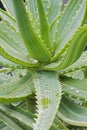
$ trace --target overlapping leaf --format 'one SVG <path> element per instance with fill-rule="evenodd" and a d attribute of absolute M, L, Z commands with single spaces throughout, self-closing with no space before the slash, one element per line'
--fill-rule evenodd
<path fill-rule="evenodd" d="M 38 111 L 37 116 L 36 123 L 34 125 L 34 130 L 43 129 L 43 130 L 47 130 L 49 129 L 51 124 L 52 124 L 54 118 L 57 110 L 58 109 L 61 97 L 61 90 L 60 83 L 58 81 L 56 76 L 57 76 L 55 72 L 50 72 L 43 71 L 39 72 L 33 72 L 33 78 L 36 94 Z"/>
<path fill-rule="evenodd" d="M 0 55 L 0 66 L 6 67 L 9 68 L 26 68 L 24 67 L 19 65 L 12 62 L 8 60 L 4 57 Z"/>
<path fill-rule="evenodd" d="M 58 61 L 50 64 L 45 67 L 45 69 L 50 70 L 63 70 L 63 68 L 65 68 L 69 66 L 75 62 L 80 56 L 81 55 L 83 50 L 85 47 L 87 43 L 87 26 L 83 26 L 85 27 L 82 27 L 79 29 L 78 30 L 75 34 L 70 42 L 70 46 L 69 46 L 66 54 L 64 55 L 66 56 L 61 57 Z"/>
<path fill-rule="evenodd" d="M 34 115 L 31 114 L 31 113 L 23 111 L 22 109 L 19 109 L 15 107 L 8 105 L 4 106 L 6 105 L 0 105 L 0 119 L 8 126 L 12 129 L 23 130 L 27 129 L 32 130 L 33 126 L 34 119 L 33 121 Z"/>
<path fill-rule="evenodd" d="M 73 64 L 68 67 L 64 69 L 60 70 L 60 73 L 64 73 L 73 72 L 76 70 L 83 69 L 81 68 L 86 68 L 87 66 L 87 51 L 83 52 L 79 59 Z"/>
<path fill-rule="evenodd" d="M 85 79 L 82 80 L 70 78 L 68 77 L 62 77 L 61 80 L 63 83 L 63 89 L 64 93 L 68 94 L 70 96 L 77 98 L 78 96 L 78 98 L 86 100 L 87 98 L 87 80 Z"/>
<path fill-rule="evenodd" d="M 60 118 L 69 124 L 77 126 L 87 126 L 87 108 L 86 108 L 82 106 L 78 105 L 71 100 L 67 97 L 67 98 L 64 97 L 61 103 L 58 113 L 59 118 Z"/>
<path fill-rule="evenodd" d="M 16 32 L 10 27 L 8 27 L 8 26 L 5 22 L 1 22 L 0 25 L 0 51 L 1 55 L 2 55 L 6 58 L 15 63 L 20 64 L 24 66 L 33 66 L 33 64 L 38 64 L 33 61 L 34 60 L 29 61 L 28 57 L 29 57 L 25 47 L 21 38 L 19 34 Z"/>
<path fill-rule="evenodd" d="M 8 12 L 1 9 L 0 10 L 0 18 L 7 23 L 13 28 L 17 30 L 18 31 L 15 19 L 12 17 L 10 17 L 12 16 L 8 14 Z"/>
<path fill-rule="evenodd" d="M 28 95 L 32 94 L 34 90 L 31 76 L 29 73 L 23 77 L 24 78 L 19 79 L 15 77 L 12 77 L 8 75 L 6 75 L 2 73 L 0 75 L 0 102 L 11 102 L 19 100 L 23 100 L 22 99 L 27 97 Z"/>
<path fill-rule="evenodd" d="M 13 17 L 14 17 L 14 13 L 13 8 L 12 0 L 8 1 L 10 0 L 1 0 L 7 12 Z M 9 5 L 10 5 L 10 6 L 9 7 Z"/>
<path fill-rule="evenodd" d="M 16 16 L 16 20 L 18 24 L 19 29 L 25 44 L 28 51 L 31 57 L 36 59 L 41 62 L 46 62 L 50 60 L 50 53 L 48 49 L 44 44 L 43 42 L 38 36 L 35 32 L 33 27 L 31 26 L 31 22 L 26 11 L 24 4 L 22 0 L 18 0 L 18 1 L 13 0 L 14 9 Z"/>
<path fill-rule="evenodd" d="M 84 0 L 78 0 L 80 1 L 72 0 L 74 1 L 69 1 L 69 2 L 65 8 L 63 13 L 61 17 L 59 22 L 58 33 L 57 40 L 58 38 L 57 45 L 54 57 L 53 56 L 53 60 L 57 59 L 64 51 L 66 48 L 65 46 L 67 46 L 67 42 L 71 39 L 73 35 L 81 24 L 86 10 L 86 0 L 82 1 Z"/>

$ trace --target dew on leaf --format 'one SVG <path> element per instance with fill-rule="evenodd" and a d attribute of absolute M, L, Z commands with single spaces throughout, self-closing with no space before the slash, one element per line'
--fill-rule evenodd
<path fill-rule="evenodd" d="M 70 90 L 74 90 L 74 87 L 70 87 Z"/>
<path fill-rule="evenodd" d="M 83 57 L 82 62 L 86 62 L 87 60 L 85 57 L 84 59 Z"/>
<path fill-rule="evenodd" d="M 76 93 L 79 93 L 79 90 L 75 90 Z"/>

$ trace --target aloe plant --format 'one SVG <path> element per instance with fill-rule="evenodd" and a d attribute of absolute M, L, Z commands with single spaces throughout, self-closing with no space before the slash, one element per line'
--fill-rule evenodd
<path fill-rule="evenodd" d="M 83 23 L 85 23 L 87 16 L 86 17 L 87 10 L 86 6 L 87 4 L 87 0 L 70 0 L 62 11 L 63 4 L 63 0 L 25 0 L 25 2 L 22 0 L 0 0 L 3 4 L 6 11 L 0 9 L 0 15 L 1 19 L 0 24 L 0 65 L 4 67 L 0 71 L 0 129 L 11 130 L 65 130 L 74 129 L 87 126 L 87 110 L 86 106 L 87 98 L 87 53 L 84 49 L 87 43 L 87 25 Z"/>

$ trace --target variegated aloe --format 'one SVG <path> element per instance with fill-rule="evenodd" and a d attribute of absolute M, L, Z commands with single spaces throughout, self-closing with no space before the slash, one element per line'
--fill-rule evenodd
<path fill-rule="evenodd" d="M 87 127 L 87 110 L 86 106 L 87 96 L 87 69 L 86 71 L 87 63 L 87 52 L 83 51 L 86 45 L 87 41 L 87 25 L 84 25 L 86 18 L 86 8 L 87 0 L 69 0 L 69 1 L 62 12 L 63 0 L 25 0 L 25 4 L 22 0 L 0 0 L 3 4 L 6 11 L 0 9 L 0 15 L 1 19 L 0 24 L 0 65 L 5 68 L 0 69 L 0 130 L 4 129 L 7 130 L 56 130 L 66 130 L 74 128 L 74 126 L 80 126 Z M 62 120 L 67 123 L 63 124 Z"/>

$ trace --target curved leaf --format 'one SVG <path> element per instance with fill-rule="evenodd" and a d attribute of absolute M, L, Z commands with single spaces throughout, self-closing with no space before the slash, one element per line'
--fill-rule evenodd
<path fill-rule="evenodd" d="M 39 64 L 35 61 L 37 60 L 31 60 L 33 59 L 30 60 L 29 58 L 30 62 L 27 62 L 19 59 L 13 56 L 8 53 L 0 46 L 0 54 L 7 59 L 13 62 L 14 63 L 24 66 L 33 68 L 31 67 L 37 67 Z M 9 49 L 9 48 L 8 47 L 8 49 Z"/>
<path fill-rule="evenodd" d="M 35 32 L 33 27 L 30 25 L 32 24 L 29 18 L 24 5 L 22 0 L 18 0 L 18 1 L 13 0 L 14 9 L 15 13 L 18 26 L 23 39 L 27 49 L 31 57 L 36 59 L 41 62 L 48 62 L 50 59 L 50 53 L 48 49 L 44 44 L 43 42 L 38 36 Z"/>
<path fill-rule="evenodd" d="M 27 57 L 29 57 L 25 47 L 21 38 L 19 34 L 16 32 L 4 22 L 0 22 L 0 51 L 1 55 L 2 55 L 6 58 L 15 63 L 25 66 L 30 67 L 28 66 L 33 67 L 33 65 L 37 66 L 38 65 L 34 65 L 38 63 L 35 63 L 36 61 L 30 58 Z"/>
<path fill-rule="evenodd" d="M 51 25 L 55 18 L 57 18 L 61 13 L 63 2 L 62 0 L 47 0 L 49 1 L 44 0 L 45 5 L 44 5 L 48 10 L 47 15 L 49 24 Z M 47 3 L 48 1 L 48 5 Z"/>
<path fill-rule="evenodd" d="M 61 80 L 63 83 L 63 87 L 64 85 L 63 89 L 64 93 L 68 94 L 70 96 L 77 98 L 77 97 L 81 99 L 87 100 L 87 80 L 85 79 L 82 80 L 70 78 L 68 77 L 62 77 Z"/>
<path fill-rule="evenodd" d="M 67 97 L 67 98 L 64 97 L 61 103 L 58 113 L 59 118 L 61 119 L 69 124 L 76 126 L 87 126 L 87 108 L 86 108 L 82 106 L 80 106 L 75 103 Z"/>
<path fill-rule="evenodd" d="M 27 112 L 22 109 L 15 107 L 11 105 L 0 105 L 0 111 L 3 111 L 4 115 L 6 115 L 12 120 L 10 121 L 14 121 L 14 123 L 15 123 L 19 122 L 18 123 L 20 127 L 20 123 L 23 124 L 22 130 L 23 130 L 24 127 L 24 130 L 27 129 L 27 130 L 31 130 L 34 128 L 33 125 L 34 121 L 35 123 L 34 118 L 37 117 L 33 114 L 29 112 Z M 63 129 L 67 130 L 69 129 L 64 129 L 66 128 L 61 126 L 60 129 L 59 128 L 57 125 L 57 124 L 56 125 L 52 125 L 52 126 L 49 130 L 61 130 L 61 128 L 65 128 Z M 9 124 L 4 121 L 5 122 L 7 126 L 10 126 L 13 130 L 14 127 L 11 123 Z M 6 125 L 2 126 L 2 127 L 6 127 L 4 126 Z M 55 122 L 57 123 L 58 121 Z M 8 129 L 10 130 L 10 128 Z M 2 128 L 1 130 L 3 130 Z M 6 130 L 8 130 L 7 128 Z M 14 119 L 16 120 L 13 120 Z M 17 119 L 17 122 L 16 121 Z"/>
<path fill-rule="evenodd" d="M 28 53 L 21 38 L 19 33 L 6 23 L 2 21 L 0 23 L 0 46 L 1 44 L 6 50 L 6 47 L 10 47 L 9 46 L 16 50 L 17 52 L 18 50 L 17 54 L 18 52 L 24 55 L 28 55 Z M 2 39 L 1 41 L 2 38 L 6 43 L 2 43 Z M 2 45 L 4 44 L 5 44 L 7 45 Z"/>
<path fill-rule="evenodd" d="M 5 74 L 1 73 L 0 76 L 0 102 L 11 102 L 23 99 L 27 97 L 28 95 L 32 94 L 34 90 L 32 80 L 31 74 L 28 73 L 28 74 L 23 77 L 24 78 L 19 79 L 15 77 L 15 78 Z"/>
<path fill-rule="evenodd" d="M 2 66 L 8 68 L 13 68 L 20 69 L 18 68 L 22 69 L 20 68 L 26 68 L 22 66 L 14 63 L 8 60 L 4 57 L 0 55 L 0 66 Z"/>
<path fill-rule="evenodd" d="M 37 103 L 38 112 L 36 120 L 36 123 L 34 125 L 34 130 L 42 129 L 44 130 L 48 130 L 54 119 L 57 109 L 58 109 L 61 97 L 61 90 L 60 83 L 58 81 L 57 77 L 56 72 L 55 72 L 37 71 L 39 72 L 35 72 L 31 73 L 33 74 L 33 79 L 36 93 Z"/>
<path fill-rule="evenodd" d="M 69 1 L 66 7 L 65 8 L 63 13 L 60 19 L 58 28 L 57 45 L 55 53 L 54 57 L 53 55 L 53 60 L 54 60 L 58 59 L 61 54 L 63 53 L 67 46 L 67 44 L 72 37 L 73 35 L 81 24 L 85 14 L 86 10 L 86 0 L 77 0 L 79 1 L 74 0 L 73 1 Z"/>
<path fill-rule="evenodd" d="M 23 130 L 27 129 L 32 130 L 32 126 L 33 128 L 32 123 L 33 121 L 34 123 L 33 116 L 31 113 L 23 111 L 23 110 L 16 108 L 12 106 L 8 105 L 4 106 L 6 105 L 0 105 L 0 118 L 6 125 L 15 130 L 15 129 L 19 130 Z"/>
<path fill-rule="evenodd" d="M 14 17 L 14 13 L 13 8 L 12 0 L 8 1 L 10 0 L 1 0 L 7 12 L 13 17 Z"/>
<path fill-rule="evenodd" d="M 73 37 L 71 41 L 70 42 L 70 46 L 68 48 L 66 55 L 65 55 L 63 60 L 59 66 L 58 69 L 62 69 L 67 67 L 74 63 L 81 55 L 87 43 L 87 26 L 83 26 L 85 27 L 80 28 Z"/>
<path fill-rule="evenodd" d="M 51 0 L 43 0 L 45 1 L 41 0 L 44 7 L 45 13 L 46 13 L 49 24 L 50 26 L 51 24 L 58 15 L 60 15 L 61 11 L 61 7 L 63 2 L 61 1 L 63 0 L 53 0 L 55 1 Z M 37 15 L 38 16 L 39 16 L 38 12 L 37 8 L 38 10 L 37 5 L 37 1 L 35 1 L 27 0 L 27 5 L 29 9 L 30 9 L 32 14 L 33 14 L 34 19 L 37 21 L 38 19 Z"/>
<path fill-rule="evenodd" d="M 9 118 L 10 116 L 11 122 L 13 118 L 14 119 L 16 119 L 12 121 L 16 122 L 17 119 L 20 126 L 20 124 L 25 126 L 24 127 L 24 128 L 22 126 L 22 130 L 25 129 L 23 128 L 27 129 L 32 130 L 33 126 L 34 121 L 35 123 L 34 118 L 35 116 L 31 113 L 27 112 L 22 109 L 20 109 L 10 105 L 0 105 L 0 111 L 4 111 L 2 112 L 7 115 Z M 12 126 L 12 124 L 11 123 L 10 126 L 12 129 L 16 127 Z"/>
<path fill-rule="evenodd" d="M 62 58 L 60 58 L 58 62 L 55 62 L 45 66 L 44 68 L 47 70 L 58 70 L 63 71 L 61 70 L 69 66 L 75 62 L 80 56 L 87 43 L 87 26 L 84 26 L 79 29 L 78 30 L 73 37 L 70 42 L 70 46 L 68 47 L 67 52 Z"/>
<path fill-rule="evenodd" d="M 54 125 L 56 125 L 56 130 L 68 130 L 70 129 L 66 128 L 66 126 L 61 120 L 56 117 L 54 121 Z M 54 130 L 53 128 L 52 130 Z"/>
<path fill-rule="evenodd" d="M 60 71 L 61 74 L 66 73 L 73 72 L 80 69 L 85 68 L 87 68 L 87 51 L 83 52 L 79 59 L 73 64 L 66 68 L 61 70 Z"/>
<path fill-rule="evenodd" d="M 40 16 L 39 13 L 43 10 L 41 9 L 38 13 L 38 10 L 37 1 L 33 0 L 27 0 L 27 9 L 30 9 L 31 14 L 30 12 L 31 15 L 32 13 L 33 18 L 36 23 L 36 25 L 34 25 L 38 28 L 36 29 L 40 36 L 41 36 L 41 35 L 38 30 L 40 30 L 40 26 L 41 28 L 43 25 L 42 32 L 43 34 L 42 37 L 43 40 L 43 36 L 46 37 L 48 36 L 48 38 L 47 38 L 48 40 L 48 42 L 45 42 L 45 44 L 48 44 L 50 42 L 50 43 L 51 48 L 53 52 L 53 48 L 55 41 L 55 37 L 57 29 L 56 30 L 58 23 L 57 24 L 58 20 L 60 20 L 58 18 L 58 17 L 61 13 L 61 7 L 63 2 L 61 1 L 63 0 L 48 0 L 48 1 L 46 0 L 42 1 L 43 9 L 46 16 L 45 15 L 46 19 L 45 17 L 45 22 L 43 20 L 41 20 L 42 25 L 41 23 L 40 25 L 40 20 L 42 16 L 43 19 L 43 16 L 41 12 L 41 17 L 38 16 Z M 45 30 L 45 34 L 44 32 L 43 30 Z M 50 40 L 48 39 L 50 37 Z M 57 21 L 56 19 L 58 19 Z M 47 23 L 45 24 L 43 23 Z M 49 35 L 48 34 L 49 32 Z"/>
<path fill-rule="evenodd" d="M 49 29 L 49 25 L 47 19 L 46 14 L 44 9 L 42 0 L 37 0 L 38 12 L 39 12 L 40 26 L 41 36 L 44 41 L 44 42 L 49 49 L 50 49 L 50 39 L 49 34 L 50 30 Z"/>
<path fill-rule="evenodd" d="M 48 0 L 48 5 L 46 0 L 44 2 L 45 4 L 44 5 L 47 9 L 47 14 L 48 20 L 50 27 L 50 39 L 51 49 L 53 50 L 51 50 L 54 55 L 55 48 L 56 50 L 57 36 L 56 38 L 58 31 L 58 26 L 60 17 L 62 13 L 63 0 Z"/>
<path fill-rule="evenodd" d="M 12 26 L 10 27 L 12 27 L 17 30 L 19 29 L 17 28 L 15 19 L 8 14 L 7 11 L 5 11 L 1 9 L 0 10 L 0 15 L 1 19 L 10 25 Z"/>

